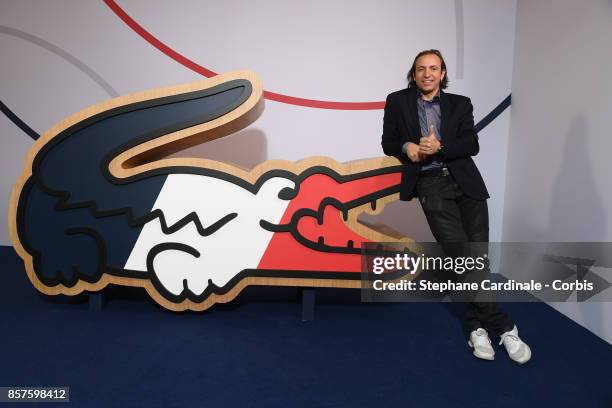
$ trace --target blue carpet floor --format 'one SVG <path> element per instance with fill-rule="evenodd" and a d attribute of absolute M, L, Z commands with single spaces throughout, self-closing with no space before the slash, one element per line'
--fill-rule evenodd
<path fill-rule="evenodd" d="M 124 407 L 128 406 L 165 407 L 547 407 L 612 407 L 612 346 L 542 303 L 505 304 L 505 307 L 534 351 L 532 361 L 521 367 L 510 361 L 502 348 L 498 348 L 495 362 L 474 359 L 463 339 L 459 317 L 460 305 L 445 303 L 361 304 L 357 291 L 317 290 L 316 320 L 300 322 L 300 305 L 296 288 L 249 288 L 230 305 L 218 305 L 208 312 L 175 314 L 158 307 L 141 289 L 108 289 L 103 312 L 89 312 L 86 296 L 75 299 L 40 296 L 28 282 L 21 261 L 10 247 L 0 248 L 3 280 L 0 291 L 0 386 L 70 386 L 71 404 L 42 404 L 46 406 Z"/>

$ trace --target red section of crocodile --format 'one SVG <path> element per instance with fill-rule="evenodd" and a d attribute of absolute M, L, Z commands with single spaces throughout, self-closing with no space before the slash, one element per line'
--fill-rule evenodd
<path fill-rule="evenodd" d="M 304 270 L 339 272 L 361 272 L 361 262 L 359 254 L 327 252 L 321 244 L 320 237 L 324 237 L 322 243 L 326 246 L 347 248 L 352 240 L 354 248 L 360 248 L 362 242 L 370 242 L 352 231 L 344 224 L 341 210 L 327 204 L 323 211 L 323 221 L 320 226 L 316 216 L 301 216 L 297 223 L 297 230 L 301 236 L 317 246 L 317 250 L 310 248 L 295 240 L 291 232 L 275 232 L 259 264 L 257 269 Z M 372 196 L 379 191 L 398 185 L 400 181 L 400 172 L 395 172 L 380 175 L 366 177 L 338 184 L 332 177 L 320 173 L 311 175 L 301 182 L 299 193 L 289 204 L 279 224 L 289 224 L 295 212 L 304 209 L 319 210 L 320 203 L 326 198 L 333 198 L 342 203 L 347 203 L 360 198 Z"/>

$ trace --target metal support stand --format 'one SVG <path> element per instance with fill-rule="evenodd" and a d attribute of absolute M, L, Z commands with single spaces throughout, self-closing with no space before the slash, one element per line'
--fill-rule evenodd
<path fill-rule="evenodd" d="M 90 293 L 89 296 L 89 310 L 95 312 L 101 312 L 103 308 L 104 301 L 104 297 L 102 293 Z"/>
<path fill-rule="evenodd" d="M 314 319 L 315 297 L 316 291 L 314 288 L 300 288 L 301 295 L 302 301 L 302 318 L 301 316 L 302 322 L 315 320 Z"/>

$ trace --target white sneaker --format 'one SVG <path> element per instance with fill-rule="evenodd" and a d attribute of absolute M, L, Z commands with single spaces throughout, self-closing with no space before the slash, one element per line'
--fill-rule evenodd
<path fill-rule="evenodd" d="M 523 364 L 530 360 L 531 356 L 531 351 L 529 346 L 520 339 L 518 335 L 518 331 L 516 326 L 514 326 L 513 330 L 506 332 L 501 335 L 500 345 L 503 343 L 508 354 L 511 359 L 519 364 Z"/>
<path fill-rule="evenodd" d="M 476 357 L 487 360 L 493 360 L 495 352 L 491 345 L 491 341 L 486 330 L 482 328 L 478 328 L 470 333 L 470 339 L 468 342 L 469 346 L 474 349 L 473 353 Z"/>

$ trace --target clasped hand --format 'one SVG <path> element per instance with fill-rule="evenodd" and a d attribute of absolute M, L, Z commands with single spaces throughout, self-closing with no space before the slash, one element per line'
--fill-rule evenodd
<path fill-rule="evenodd" d="M 430 126 L 428 134 L 425 136 L 421 137 L 418 145 L 409 141 L 406 153 L 410 160 L 414 162 L 419 162 L 425 159 L 429 155 L 435 154 L 439 150 L 440 146 L 440 142 L 436 137 L 432 126 Z"/>

